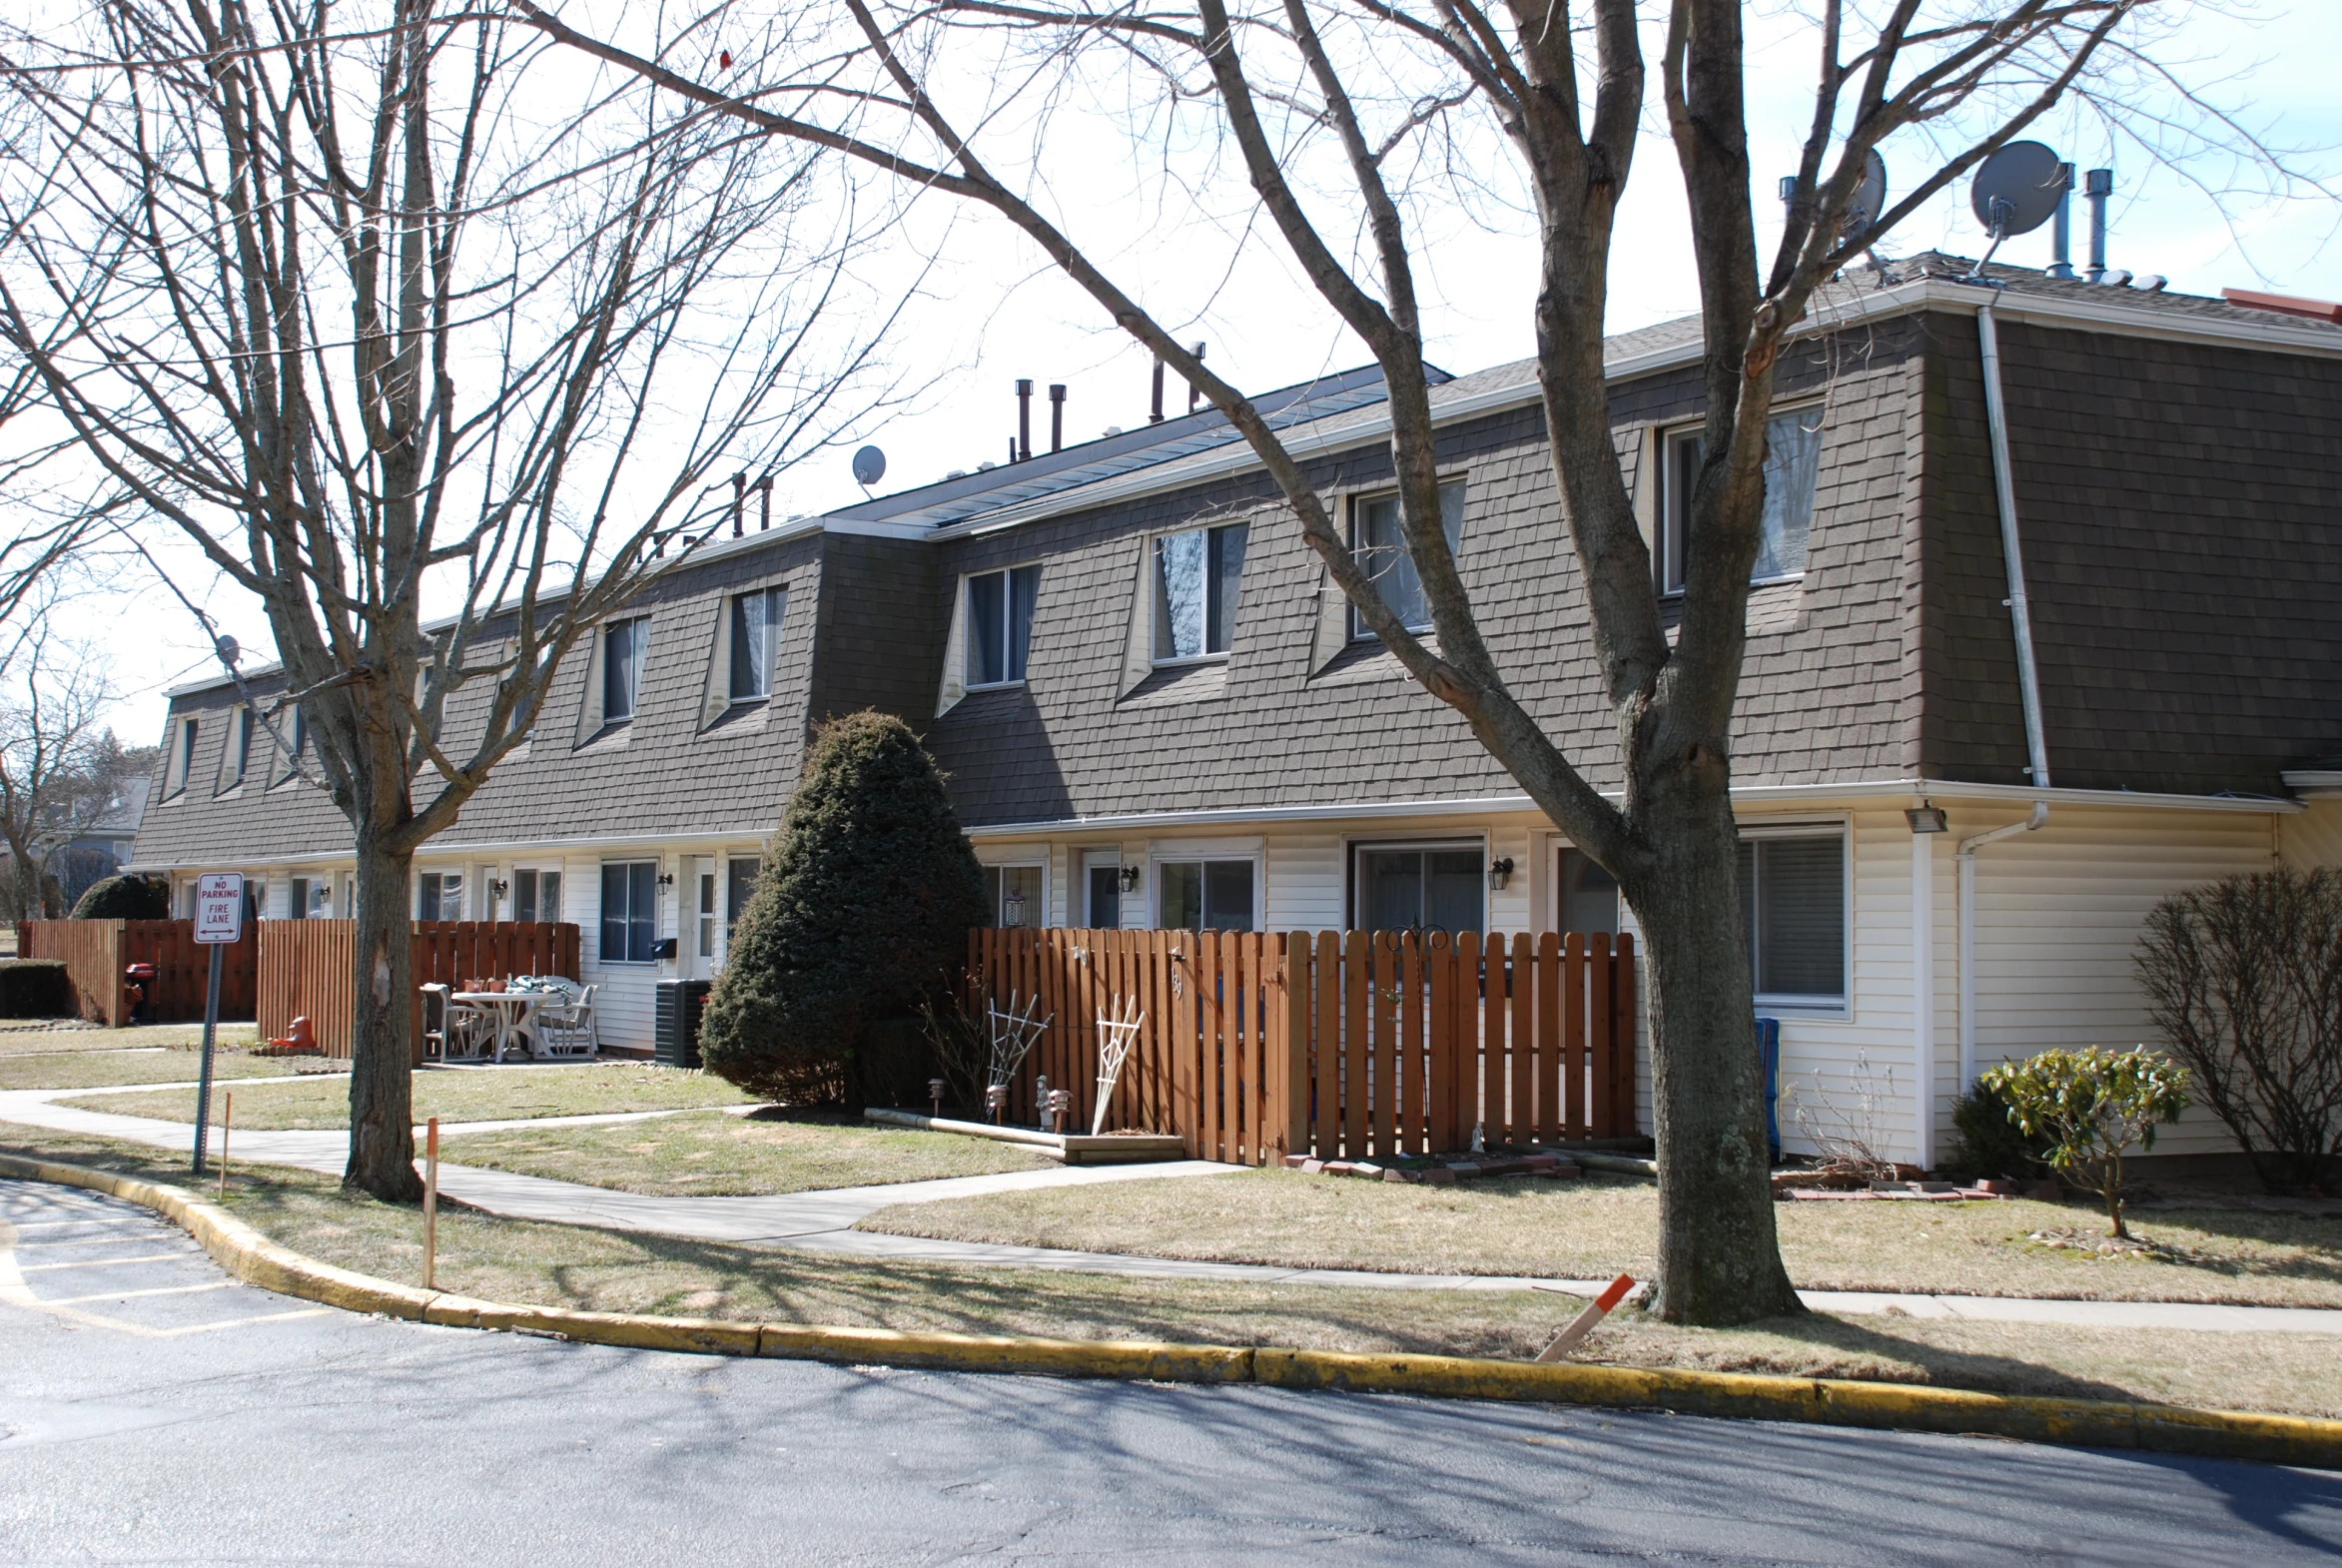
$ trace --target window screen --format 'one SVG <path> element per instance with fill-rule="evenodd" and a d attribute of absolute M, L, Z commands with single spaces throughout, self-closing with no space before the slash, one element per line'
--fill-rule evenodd
<path fill-rule="evenodd" d="M 635 862 L 606 863 L 602 866 L 599 960 L 604 963 L 653 963 L 656 919 L 656 861 Z"/>
<path fill-rule="evenodd" d="M 1744 925 L 1756 993 L 1761 997 L 1843 1001 L 1846 993 L 1845 846 L 1842 832 L 1825 835 L 1747 838 L 1739 846 L 1739 877 Z"/>
<path fill-rule="evenodd" d="M 1427 847 L 1362 848 L 1356 851 L 1354 905 L 1357 924 L 1363 930 L 1439 930 L 1452 932 L 1484 930 L 1485 859 L 1479 846 L 1451 848 Z"/>

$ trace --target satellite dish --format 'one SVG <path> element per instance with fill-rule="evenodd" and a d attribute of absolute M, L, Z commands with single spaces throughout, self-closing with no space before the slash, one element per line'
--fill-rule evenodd
<path fill-rule="evenodd" d="M 1979 223 L 1998 240 L 2026 233 L 2046 222 L 2055 213 L 2065 189 L 2059 156 L 2049 147 L 2034 141 L 2016 141 L 1999 148 L 1979 166 L 1971 187 L 1971 207 Z"/>
<path fill-rule="evenodd" d="M 885 474 L 887 462 L 884 452 L 876 445 L 865 445 L 855 452 L 852 459 L 852 473 L 857 482 L 866 487 L 876 484 Z"/>
<path fill-rule="evenodd" d="M 241 650 L 235 638 L 227 634 L 221 634 L 216 639 L 216 650 L 219 657 L 225 662 L 233 666 L 240 660 Z"/>
<path fill-rule="evenodd" d="M 1864 174 L 1849 201 L 1844 228 L 1849 235 L 1858 235 L 1868 230 L 1878 221 L 1885 208 L 1888 187 L 1886 166 L 1882 156 L 1876 148 L 1868 154 Z"/>

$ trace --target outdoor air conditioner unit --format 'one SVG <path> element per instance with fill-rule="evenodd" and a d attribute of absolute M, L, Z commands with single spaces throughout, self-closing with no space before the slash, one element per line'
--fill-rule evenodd
<path fill-rule="evenodd" d="M 704 980 L 669 980 L 657 981 L 655 988 L 654 1021 L 654 1058 L 660 1065 L 695 1070 L 702 1066 L 699 1042 L 702 1019 L 711 982 Z"/>

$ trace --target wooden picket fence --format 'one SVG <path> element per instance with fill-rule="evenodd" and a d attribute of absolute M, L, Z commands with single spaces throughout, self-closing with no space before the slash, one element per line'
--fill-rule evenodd
<path fill-rule="evenodd" d="M 263 1039 L 285 1036 L 296 1016 L 310 1017 L 318 1042 L 330 1058 L 351 1056 L 354 1001 L 356 921 L 344 919 L 261 922 L 257 1023 Z M 558 975 L 574 980 L 580 977 L 580 927 L 571 923 L 414 922 L 412 926 L 412 985 L 443 983 L 459 988 L 469 980 L 527 975 Z M 412 1036 L 419 1055 L 420 997 L 416 994 Z"/>
<path fill-rule="evenodd" d="M 209 948 L 194 943 L 192 921 L 43 920 L 17 922 L 17 949 L 22 958 L 64 960 L 81 1018 L 116 1028 L 131 1021 L 132 1004 L 124 974 L 129 965 L 140 963 L 154 964 L 158 977 L 146 985 L 148 1004 L 144 1017 L 153 1022 L 199 1022 L 204 1015 L 210 958 Z M 241 1022 L 255 1018 L 259 942 L 249 928 L 242 939 L 224 950 L 220 1018 Z"/>
<path fill-rule="evenodd" d="M 1291 1153 L 1350 1159 L 1465 1150 L 1477 1128 L 1488 1145 L 1631 1137 L 1636 1130 L 1634 945 L 1631 936 L 1378 932 L 1264 934 L 1011 928 L 971 933 L 970 1005 L 1034 998 L 1050 1022 L 1012 1086 L 1011 1117 L 1035 1122 L 1038 1080 L 1072 1092 L 1078 1129 L 1087 1131 L 1096 1102 L 1097 1017 L 1136 1005 L 1147 1019 L 1116 1087 L 1107 1127 L 1179 1135 L 1191 1157 L 1263 1165 Z"/>

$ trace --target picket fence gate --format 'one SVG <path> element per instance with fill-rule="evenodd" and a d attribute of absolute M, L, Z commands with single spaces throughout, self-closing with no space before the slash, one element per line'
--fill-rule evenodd
<path fill-rule="evenodd" d="M 1037 1081 L 1073 1092 L 1076 1127 L 1087 1130 L 1096 1104 L 1097 1018 L 1136 1004 L 1147 1016 L 1109 1105 L 1108 1129 L 1176 1134 L 1191 1157 L 1258 1166 L 1292 1154 L 1351 1159 L 1463 1151 L 1477 1129 L 1487 1145 L 1632 1137 L 1636 1129 L 1634 944 L 1631 936 L 1385 932 L 1258 933 L 1005 928 L 971 932 L 967 1001 L 972 1010 L 1036 997 L 1049 1023 L 1012 1085 L 1010 1117 L 1035 1122 Z"/>

